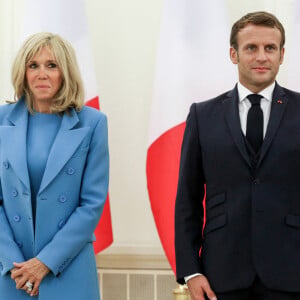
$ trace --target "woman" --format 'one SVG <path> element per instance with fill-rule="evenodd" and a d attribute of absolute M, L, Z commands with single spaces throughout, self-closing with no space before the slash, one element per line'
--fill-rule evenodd
<path fill-rule="evenodd" d="M 77 300 L 95 300 L 100 298 L 93 246 L 93 232 L 99 220 L 107 194 L 109 165 L 106 116 L 99 111 L 83 106 L 83 88 L 74 52 L 70 44 L 59 36 L 48 33 L 38 33 L 28 38 L 18 53 L 13 66 L 12 77 L 16 99 L 14 103 L 4 105 L 0 107 L 0 175 L 1 179 L 0 216 L 0 298 L 7 300 L 24 300 L 36 295 L 38 300 L 68 299 Z"/>

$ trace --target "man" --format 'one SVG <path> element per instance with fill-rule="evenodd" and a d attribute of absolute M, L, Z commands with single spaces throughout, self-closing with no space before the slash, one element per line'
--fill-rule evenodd
<path fill-rule="evenodd" d="M 239 81 L 234 89 L 208 101 L 191 105 L 187 122 L 182 147 L 175 215 L 175 241 L 177 272 L 177 282 L 182 283 L 187 282 L 192 299 L 245 300 L 267 299 L 272 300 L 300 299 L 300 94 L 280 87 L 275 80 L 284 56 L 285 31 L 281 23 L 271 14 L 264 12 L 256 12 L 245 15 L 233 25 L 230 40 L 230 59 L 238 66 Z M 205 208 L 201 201 L 206 193 Z"/>

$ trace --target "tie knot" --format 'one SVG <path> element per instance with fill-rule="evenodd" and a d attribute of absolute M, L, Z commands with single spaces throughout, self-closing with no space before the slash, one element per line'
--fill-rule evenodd
<path fill-rule="evenodd" d="M 248 98 L 252 105 L 260 105 L 260 101 L 262 97 L 263 98 L 264 97 L 258 94 L 251 94 L 246 97 Z"/>

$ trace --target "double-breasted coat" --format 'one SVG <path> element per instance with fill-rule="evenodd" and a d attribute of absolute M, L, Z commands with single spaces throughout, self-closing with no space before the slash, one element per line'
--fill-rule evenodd
<path fill-rule="evenodd" d="M 13 266 L 13 262 L 22 262 L 35 256 L 49 267 L 50 271 L 41 283 L 37 299 L 41 300 L 66 299 L 79 300 L 86 299 L 95 300 L 100 298 L 93 246 L 93 232 L 101 215 L 107 194 L 108 186 L 109 162 L 106 115 L 94 109 L 85 107 L 78 113 L 72 108 L 69 114 L 63 113 L 61 124 L 51 149 L 39 190 L 36 196 L 36 219 L 33 225 L 30 184 L 27 165 L 26 144 L 28 112 L 24 99 L 20 99 L 16 104 L 8 104 L 0 107 L 0 174 L 1 180 L 0 215 L 0 298 L 4 300 L 22 300 L 33 299 L 22 290 L 16 290 L 15 283 L 10 277 L 10 270 Z M 40 145 L 40 151 L 43 151 L 43 145 Z"/>

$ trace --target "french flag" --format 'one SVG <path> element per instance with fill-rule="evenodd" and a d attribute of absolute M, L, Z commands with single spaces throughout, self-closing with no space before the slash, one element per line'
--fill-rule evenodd
<path fill-rule="evenodd" d="M 161 23 L 161 28 L 157 56 L 157 60 L 151 118 L 149 130 L 149 143 L 146 167 L 148 191 L 152 210 L 156 225 L 163 248 L 174 273 L 176 273 L 174 241 L 174 215 L 181 147 L 182 140 L 185 127 L 185 121 L 191 104 L 211 98 L 232 88 L 237 80 L 237 71 L 230 61 L 229 52 L 229 46 L 230 24 L 224 0 L 190 0 L 186 1 L 178 0 L 164 0 Z"/>
<path fill-rule="evenodd" d="M 90 46 L 85 4 L 85 0 L 41 0 L 37 1 L 33 0 L 26 0 L 25 4 L 24 27 L 24 31 L 23 40 L 32 34 L 43 31 L 55 33 L 60 35 L 71 43 L 75 50 L 78 62 L 85 88 L 86 105 L 99 109 L 99 102 L 97 84 L 95 74 L 95 66 Z M 101 218 L 95 231 L 96 239 L 94 246 L 95 254 L 106 248 L 113 242 L 113 238 L 110 209 L 109 197 L 107 197 Z"/>

